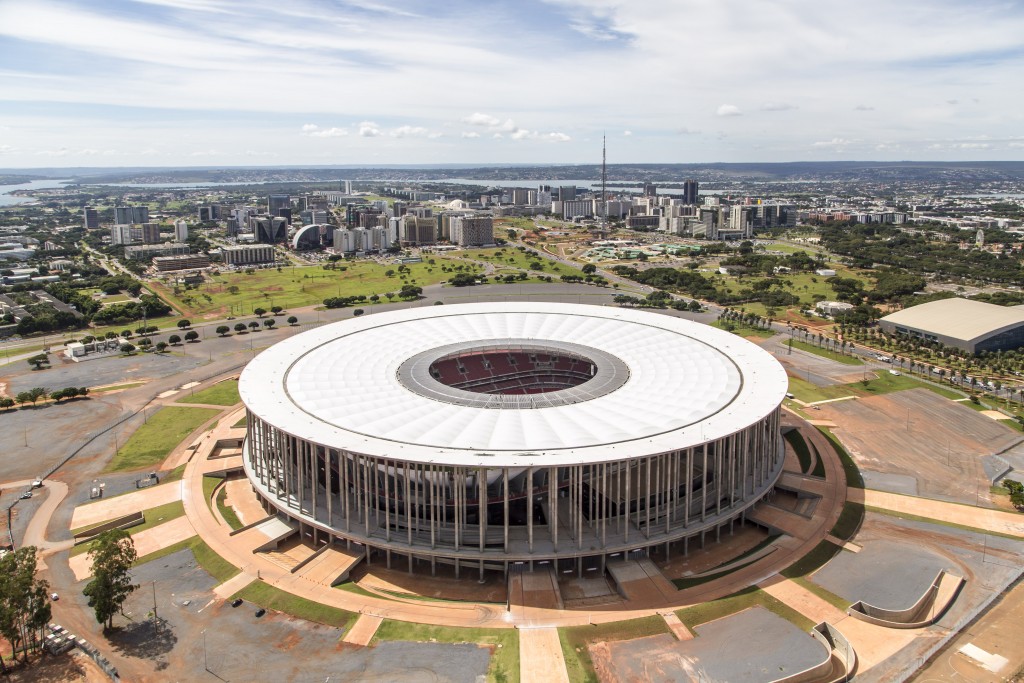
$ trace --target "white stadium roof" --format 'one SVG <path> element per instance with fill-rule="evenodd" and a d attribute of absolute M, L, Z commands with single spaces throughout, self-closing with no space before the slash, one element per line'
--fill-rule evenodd
<path fill-rule="evenodd" d="M 254 414 L 286 432 L 331 447 L 396 459 L 452 465 L 509 466 L 551 466 L 608 461 L 681 449 L 732 434 L 774 412 L 787 391 L 787 378 L 780 364 L 765 350 L 728 332 L 675 317 L 619 308 L 530 302 L 430 306 L 378 313 L 320 327 L 278 343 L 255 358 L 243 372 L 240 383 L 241 398 Z M 592 398 L 541 407 L 475 407 L 417 390 L 400 379 L 400 369 L 407 360 L 435 349 L 511 342 L 589 347 L 626 365 L 628 378 Z M 588 382 L 568 391 L 586 389 Z"/>

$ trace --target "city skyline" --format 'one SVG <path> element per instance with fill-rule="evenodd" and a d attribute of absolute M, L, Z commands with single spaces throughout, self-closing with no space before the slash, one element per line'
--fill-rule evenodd
<path fill-rule="evenodd" d="M 911 2 L 894 6 L 873 0 L 829 9 L 810 2 L 773 3 L 559 0 L 478 4 L 459 2 L 426 8 L 420 3 L 380 0 L 233 3 L 220 0 L 119 0 L 95 6 L 71 2 L 13 0 L 0 5 L 0 167 L 350 164 L 593 163 L 606 133 L 612 163 L 874 160 L 1014 160 L 1024 158 L 1021 95 L 1012 85 L 1024 55 L 1019 40 L 1024 11 L 1018 4 Z"/>

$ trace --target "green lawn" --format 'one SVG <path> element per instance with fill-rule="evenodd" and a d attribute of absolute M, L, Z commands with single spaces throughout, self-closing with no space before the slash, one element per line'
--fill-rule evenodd
<path fill-rule="evenodd" d="M 236 593 L 232 598 L 241 598 L 268 609 L 272 609 L 299 618 L 347 630 L 355 622 L 359 615 L 351 612 L 305 599 L 272 586 L 258 579 Z"/>
<path fill-rule="evenodd" d="M 171 451 L 177 445 L 191 433 L 220 412 L 215 409 L 179 407 L 172 406 L 163 408 L 148 417 L 147 422 L 138 428 L 127 441 L 118 450 L 105 471 L 121 471 L 152 467 L 160 463 Z"/>
<path fill-rule="evenodd" d="M 823 387 L 819 387 L 799 377 L 789 376 L 789 390 L 796 398 L 805 403 L 809 403 L 853 396 L 857 395 L 850 385 L 834 385 Z"/>
<path fill-rule="evenodd" d="M 692 631 L 699 625 L 734 614 L 746 609 L 759 605 L 792 623 L 802 630 L 808 631 L 815 626 L 814 622 L 762 590 L 752 586 L 729 596 L 676 611 L 677 617 Z"/>
<path fill-rule="evenodd" d="M 864 484 L 863 479 L 854 460 L 831 431 L 827 428 L 823 427 L 817 427 L 822 432 L 839 455 L 844 471 L 848 487 L 864 489 Z"/>
<path fill-rule="evenodd" d="M 184 515 L 183 503 L 179 500 L 149 509 L 144 511 L 145 522 L 127 530 L 130 534 L 134 535 Z M 73 546 L 70 551 L 69 556 L 74 556 L 87 552 L 93 542 L 89 542 Z M 77 534 L 103 524 L 100 523 L 72 530 L 72 535 Z"/>
<path fill-rule="evenodd" d="M 273 305 L 288 309 L 317 304 L 330 297 L 379 294 L 383 299 L 385 292 L 398 292 L 404 284 L 424 286 L 448 279 L 450 274 L 441 270 L 442 265 L 464 265 L 440 255 L 431 255 L 434 265 L 428 262 L 407 264 L 410 272 L 403 276 L 398 271 L 398 264 L 380 264 L 373 261 L 340 262 L 337 269 L 330 270 L 320 266 L 283 266 L 279 269 L 264 269 L 251 272 L 223 272 L 193 290 L 180 290 L 176 295 L 173 289 L 160 284 L 153 284 L 153 289 L 186 315 L 192 317 L 237 315 L 252 315 L 255 308 L 270 310 Z M 387 271 L 394 271 L 388 278 Z"/>
<path fill-rule="evenodd" d="M 790 444 L 797 456 L 800 464 L 801 472 L 806 474 L 811 470 L 814 460 L 811 455 L 808 446 L 801 435 L 797 430 L 791 430 L 784 435 L 785 440 Z"/>
<path fill-rule="evenodd" d="M 557 276 L 566 275 L 583 275 L 581 270 L 571 266 L 553 261 L 543 256 L 528 254 L 514 247 L 502 247 L 504 248 L 480 249 L 472 249 L 454 252 L 454 256 L 491 263 L 500 268 L 506 268 L 530 270 L 530 264 L 534 262 L 540 263 L 542 267 L 537 273 Z"/>
<path fill-rule="evenodd" d="M 847 365 L 851 365 L 858 366 L 863 365 L 863 361 L 856 357 L 839 353 L 805 342 L 793 339 L 785 341 L 785 345 L 792 344 L 793 348 L 807 352 Z"/>
<path fill-rule="evenodd" d="M 670 632 L 662 616 L 655 615 L 637 619 L 601 624 L 558 628 L 558 632 L 570 683 L 597 683 L 598 679 L 594 670 L 588 647 L 590 643 L 627 640 Z"/>
<path fill-rule="evenodd" d="M 244 526 L 238 517 L 233 508 L 225 502 L 226 496 L 226 489 L 222 488 L 219 493 L 216 500 L 217 507 L 225 521 L 234 531 L 240 529 Z"/>
<path fill-rule="evenodd" d="M 243 428 L 247 426 L 247 416 L 243 416 L 242 418 L 238 420 L 235 424 L 232 425 L 232 428 Z"/>
<path fill-rule="evenodd" d="M 469 643 L 493 647 L 486 679 L 492 683 L 514 683 L 520 679 L 518 630 L 514 629 L 462 628 L 433 626 L 385 619 L 380 626 L 370 644 L 375 644 L 381 641 L 407 641 L 422 642 Z"/>
<path fill-rule="evenodd" d="M 839 518 L 831 531 L 832 535 L 843 540 L 850 540 L 859 529 L 863 519 L 865 511 L 863 503 L 859 503 L 847 500 Z"/>
<path fill-rule="evenodd" d="M 191 550 L 198 564 L 209 574 L 219 582 L 224 582 L 231 579 L 239 573 L 239 569 L 221 557 L 202 541 L 203 540 L 197 535 L 136 559 L 136 566 L 168 556 L 186 548 Z"/>
<path fill-rule="evenodd" d="M 867 372 L 867 379 L 847 384 L 840 384 L 823 387 L 817 386 L 797 376 L 790 376 L 789 381 L 790 393 L 800 400 L 809 403 L 853 396 L 872 396 L 919 388 L 926 389 L 946 398 L 955 400 L 963 396 L 957 392 L 903 375 L 894 375 L 886 371 Z"/>
<path fill-rule="evenodd" d="M 734 321 L 728 321 L 724 323 L 719 320 L 717 320 L 710 325 L 717 328 L 729 331 L 741 337 L 748 337 L 769 338 L 777 334 L 774 330 L 740 324 Z"/>
<path fill-rule="evenodd" d="M 241 401 L 238 390 L 238 380 L 227 380 L 218 383 L 197 393 L 178 399 L 176 403 L 195 404 L 204 404 L 230 406 L 236 405 Z"/>

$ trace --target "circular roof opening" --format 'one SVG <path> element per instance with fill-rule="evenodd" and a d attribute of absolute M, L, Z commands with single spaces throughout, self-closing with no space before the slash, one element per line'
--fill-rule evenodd
<path fill-rule="evenodd" d="M 399 382 L 416 393 L 443 402 L 482 408 L 539 408 L 574 404 L 608 394 L 622 386 L 629 377 L 628 367 L 623 361 L 605 351 L 569 342 L 507 339 L 450 344 L 417 354 L 401 365 L 398 371 Z"/>
<path fill-rule="evenodd" d="M 546 350 L 496 347 L 451 353 L 438 358 L 429 365 L 428 371 L 433 378 L 446 386 L 481 394 L 514 395 L 542 394 L 577 387 L 591 380 L 597 374 L 597 364 L 592 360 L 579 354 L 556 348 Z"/>

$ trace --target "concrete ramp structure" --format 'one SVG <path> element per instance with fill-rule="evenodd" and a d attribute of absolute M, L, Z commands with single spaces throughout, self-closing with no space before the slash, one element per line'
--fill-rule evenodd
<path fill-rule="evenodd" d="M 772 683 L 838 683 L 849 680 L 855 672 L 857 661 L 856 654 L 852 646 L 843 634 L 834 626 L 826 622 L 821 622 L 810 631 L 810 635 L 826 649 L 829 657 L 823 662 L 815 666 L 779 679 L 775 679 Z"/>
<path fill-rule="evenodd" d="M 929 587 L 917 602 L 907 609 L 892 610 L 874 606 L 859 600 L 848 608 L 847 614 L 861 621 L 888 628 L 905 629 L 923 628 L 936 622 L 945 612 L 956 598 L 965 583 L 964 577 L 951 574 L 943 569 L 937 575 Z"/>

